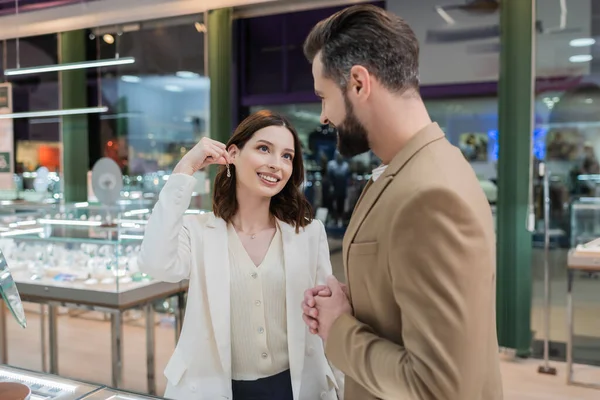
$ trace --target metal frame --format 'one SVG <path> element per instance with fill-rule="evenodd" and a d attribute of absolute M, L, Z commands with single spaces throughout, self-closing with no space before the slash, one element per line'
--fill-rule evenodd
<path fill-rule="evenodd" d="M 141 308 L 145 311 L 146 321 L 147 392 L 152 395 L 156 394 L 155 337 L 154 311 L 151 305 L 157 300 L 177 297 L 177 308 L 175 314 L 175 343 L 177 343 L 181 332 L 185 306 L 185 294 L 187 290 L 187 282 L 174 286 L 157 284 L 155 290 L 151 292 L 146 290 L 142 297 L 121 306 L 117 304 L 79 304 L 68 298 L 61 299 L 45 297 L 41 294 L 31 295 L 21 294 L 22 301 L 40 304 L 41 308 L 42 370 L 57 375 L 59 374 L 58 359 L 58 329 L 57 312 L 59 307 L 89 311 L 95 311 L 110 314 L 111 318 L 111 360 L 112 382 L 111 386 L 118 389 L 122 386 L 123 368 L 123 313 L 130 310 Z M 0 364 L 7 364 L 8 360 L 7 351 L 6 312 L 3 303 L 0 307 Z M 47 306 L 48 332 L 46 345 L 46 318 L 44 310 Z M 20 288 L 30 286 L 21 284 Z M 48 348 L 48 357 L 45 353 Z"/>

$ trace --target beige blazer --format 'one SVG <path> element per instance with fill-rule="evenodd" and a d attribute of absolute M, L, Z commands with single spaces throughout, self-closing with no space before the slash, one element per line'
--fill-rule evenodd
<path fill-rule="evenodd" d="M 203 400 L 232 399 L 231 378 L 231 351 L 230 290 L 227 224 L 212 213 L 185 216 L 197 179 L 185 174 L 172 174 L 164 187 L 147 225 L 138 262 L 141 270 L 159 280 L 174 282 L 189 279 L 188 299 L 180 339 L 164 373 L 168 381 L 165 398 L 181 400 Z M 301 303 L 306 289 L 325 282 L 326 277 L 332 273 L 326 234 L 322 224 L 315 220 L 297 234 L 292 226 L 278 220 L 282 234 L 286 280 L 287 330 L 290 370 L 294 400 L 338 400 L 337 390 L 343 387 L 343 375 L 332 369 L 325 357 L 323 344 L 320 338 L 310 334 L 302 318 Z"/>
<path fill-rule="evenodd" d="M 496 242 L 491 210 L 472 168 L 458 149 L 450 144 L 437 124 L 431 124 L 415 136 L 393 160 L 379 179 L 366 187 L 357 205 L 344 238 L 344 264 L 354 315 L 341 316 L 334 324 L 326 345 L 326 353 L 331 363 L 346 374 L 345 400 L 492 400 L 503 399 L 496 328 L 495 297 Z"/>

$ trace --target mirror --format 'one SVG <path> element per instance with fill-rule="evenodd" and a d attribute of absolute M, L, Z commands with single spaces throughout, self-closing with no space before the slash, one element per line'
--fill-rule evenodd
<path fill-rule="evenodd" d="M 0 251 L 0 292 L 5 303 L 21 327 L 26 328 L 26 319 L 25 314 L 18 290 L 10 272 L 7 262 L 1 250 Z"/>

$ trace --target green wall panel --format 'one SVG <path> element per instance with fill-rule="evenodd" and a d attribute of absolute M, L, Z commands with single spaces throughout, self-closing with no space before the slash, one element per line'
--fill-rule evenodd
<path fill-rule="evenodd" d="M 62 162 L 63 182 L 63 196 L 65 202 L 79 202 L 87 200 L 87 172 L 89 168 L 88 129 L 88 115 L 75 115 L 73 116 L 63 116 L 61 133 L 63 146 Z M 67 109 L 87 107 L 87 92 L 86 69 L 59 72 L 60 78 L 61 108 Z M 85 61 L 86 53 L 86 34 L 84 30 L 59 33 L 59 59 L 61 63 L 67 63 Z"/>
<path fill-rule="evenodd" d="M 502 0 L 501 5 L 501 42 L 499 96 L 499 150 L 498 173 L 497 234 L 497 321 L 500 346 L 517 350 L 518 356 L 529 356 L 531 342 L 531 292 L 532 288 L 531 267 L 532 238 L 527 226 L 530 185 L 530 173 L 533 94 L 532 84 L 534 79 L 532 66 L 535 58 L 534 41 L 534 20 L 535 0 Z"/>

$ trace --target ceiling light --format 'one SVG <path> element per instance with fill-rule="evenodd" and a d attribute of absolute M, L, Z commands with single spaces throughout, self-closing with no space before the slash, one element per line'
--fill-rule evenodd
<path fill-rule="evenodd" d="M 182 92 L 183 90 L 180 86 L 172 85 L 165 85 L 164 89 L 171 92 Z"/>
<path fill-rule="evenodd" d="M 570 62 L 575 63 L 589 62 L 590 61 L 593 59 L 592 55 L 581 54 L 583 55 L 579 55 L 571 56 L 569 59 Z"/>
<path fill-rule="evenodd" d="M 108 44 L 113 44 L 115 41 L 114 37 L 110 34 L 104 34 L 103 36 L 103 40 Z"/>
<path fill-rule="evenodd" d="M 137 83 L 141 81 L 141 78 L 137 76 L 125 75 L 121 77 L 121 79 L 122 81 L 130 83 Z"/>
<path fill-rule="evenodd" d="M 177 73 L 176 71 L 176 76 L 187 79 L 194 78 L 196 78 L 200 76 L 198 73 L 196 73 L 188 71 L 178 71 Z"/>
<path fill-rule="evenodd" d="M 92 61 L 77 62 L 42 66 L 13 69 L 8 69 L 3 72 L 7 76 L 11 76 L 41 73 L 90 68 L 121 65 L 132 64 L 136 61 L 133 57 L 123 57 L 121 58 L 107 59 Z"/>
<path fill-rule="evenodd" d="M 449 25 L 453 25 L 456 23 L 454 19 L 445 11 L 443 7 L 439 6 L 436 6 L 435 9 L 441 18 Z"/>
<path fill-rule="evenodd" d="M 197 31 L 197 32 L 202 33 L 206 33 L 207 31 L 206 25 L 202 23 L 196 21 L 194 25 Z"/>
<path fill-rule="evenodd" d="M 579 38 L 570 41 L 570 46 L 573 47 L 585 47 L 594 45 L 596 42 L 594 38 Z"/>
<path fill-rule="evenodd" d="M 56 110 L 42 111 L 24 112 L 5 114 L 0 114 L 0 119 L 10 119 L 27 118 L 50 117 L 59 116 L 78 115 L 96 113 L 102 113 L 108 111 L 108 107 L 104 106 L 102 107 L 91 107 L 87 108 L 67 109 Z"/>

